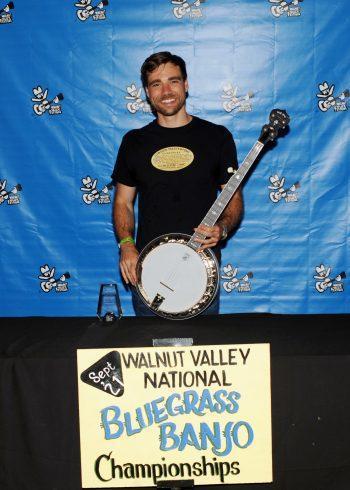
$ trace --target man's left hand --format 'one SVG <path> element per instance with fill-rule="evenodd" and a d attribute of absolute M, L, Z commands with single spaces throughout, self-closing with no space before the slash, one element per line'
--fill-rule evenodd
<path fill-rule="evenodd" d="M 215 247 L 220 240 L 222 236 L 223 231 L 221 226 L 217 224 L 212 227 L 210 227 L 200 224 L 198 228 L 194 228 L 194 231 L 201 234 L 205 236 L 203 239 L 197 238 L 194 240 L 201 243 L 200 251 L 208 248 Z"/>

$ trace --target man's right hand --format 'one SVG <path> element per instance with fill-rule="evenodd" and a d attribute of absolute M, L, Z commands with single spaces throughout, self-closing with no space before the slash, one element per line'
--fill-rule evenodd
<path fill-rule="evenodd" d="M 135 286 L 137 282 L 136 273 L 136 266 L 139 254 L 134 244 L 130 243 L 125 243 L 120 246 L 120 267 L 123 278 L 128 285 L 130 283 Z"/>

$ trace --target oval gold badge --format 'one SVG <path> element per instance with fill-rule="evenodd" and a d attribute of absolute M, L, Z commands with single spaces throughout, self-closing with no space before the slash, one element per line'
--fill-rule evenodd
<path fill-rule="evenodd" d="M 155 153 L 152 157 L 151 162 L 154 167 L 160 170 L 165 171 L 175 171 L 183 169 L 190 165 L 194 159 L 194 155 L 192 151 L 186 148 L 180 147 L 168 147 L 160 150 Z"/>

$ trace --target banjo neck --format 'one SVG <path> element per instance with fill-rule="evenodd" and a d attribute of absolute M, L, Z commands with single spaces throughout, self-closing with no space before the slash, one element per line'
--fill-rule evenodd
<path fill-rule="evenodd" d="M 200 224 L 211 227 L 214 226 L 217 221 L 232 197 L 239 187 L 264 146 L 264 144 L 259 139 L 253 146 L 249 152 L 241 165 L 234 173 L 226 184 Z M 197 238 L 202 239 L 206 237 L 196 231 L 191 237 L 187 245 L 196 250 L 200 248 L 201 244 L 195 240 Z"/>
<path fill-rule="evenodd" d="M 273 141 L 277 138 L 279 129 L 284 128 L 288 125 L 290 120 L 286 111 L 279 109 L 273 109 L 269 116 L 269 122 L 262 127 L 261 133 L 259 138 L 253 146 L 239 168 L 234 173 L 225 186 L 213 204 L 200 224 L 211 227 L 214 226 L 232 197 L 238 188 L 264 146 L 269 141 Z M 199 249 L 201 245 L 196 239 L 204 239 L 205 235 L 195 232 L 191 237 L 187 245 L 195 250 Z"/>

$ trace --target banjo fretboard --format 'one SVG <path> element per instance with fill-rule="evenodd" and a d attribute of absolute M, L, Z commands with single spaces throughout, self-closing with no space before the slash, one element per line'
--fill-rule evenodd
<path fill-rule="evenodd" d="M 239 168 L 234 173 L 226 184 L 217 198 L 205 216 L 201 223 L 202 224 L 210 227 L 214 226 L 217 221 L 232 197 L 238 188 L 264 146 L 265 145 L 258 140 L 253 146 Z M 196 231 L 192 236 L 187 245 L 196 250 L 202 245 L 194 239 L 198 238 L 202 239 L 206 237 Z"/>

